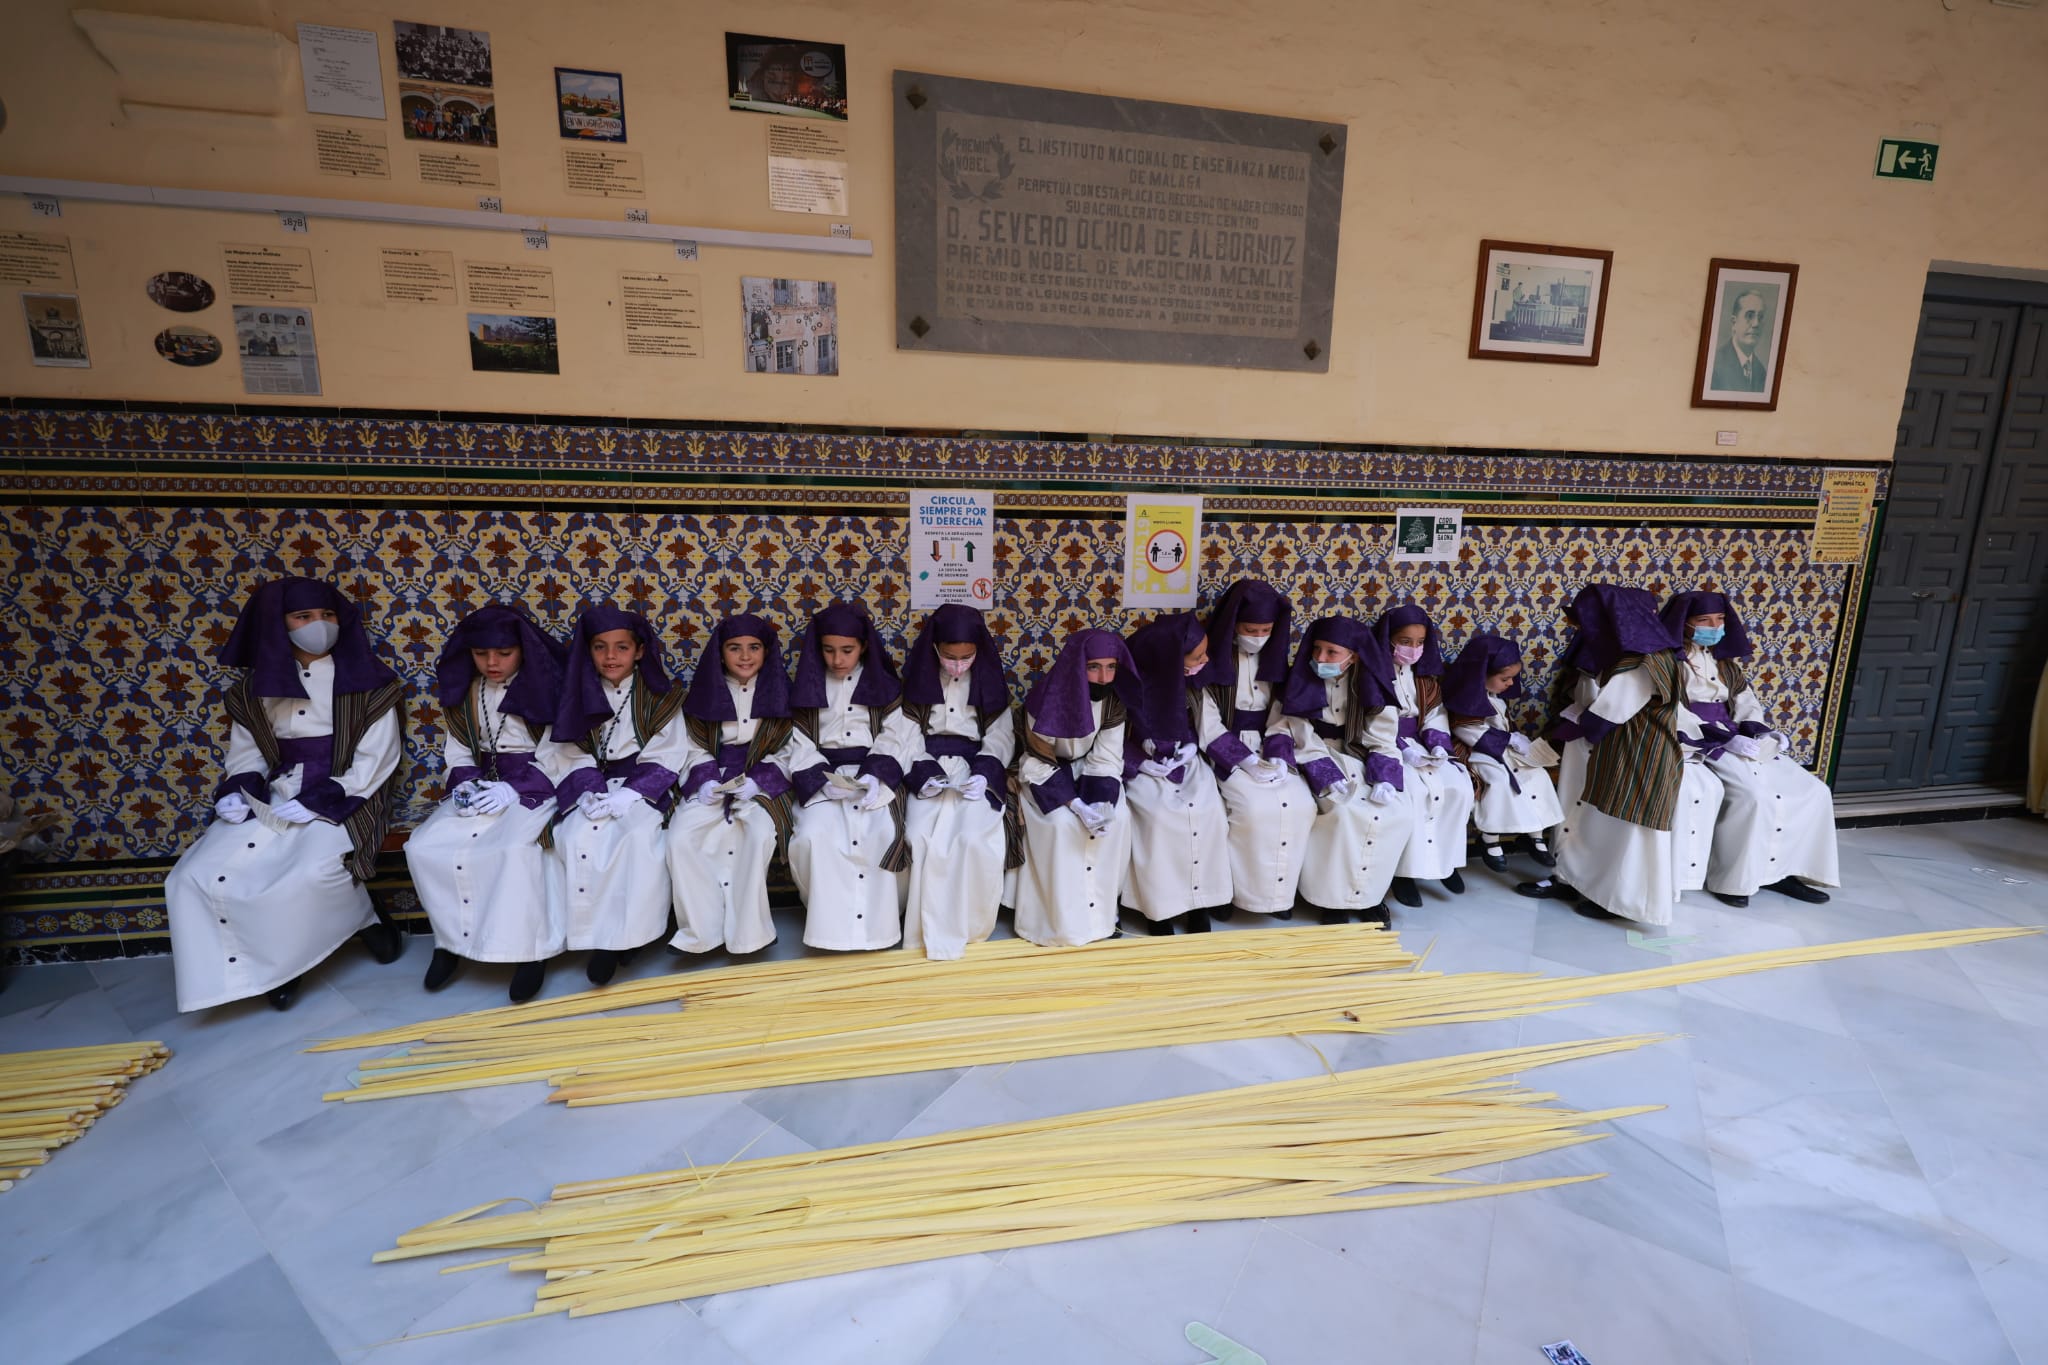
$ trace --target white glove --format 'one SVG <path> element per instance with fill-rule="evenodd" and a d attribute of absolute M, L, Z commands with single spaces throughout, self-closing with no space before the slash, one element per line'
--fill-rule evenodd
<path fill-rule="evenodd" d="M 1340 779 L 1326 787 L 1320 795 L 1320 799 L 1327 801 L 1332 807 L 1349 799 L 1352 789 L 1350 779 Z"/>
<path fill-rule="evenodd" d="M 716 783 L 708 782 L 703 786 L 699 788 L 692 799 L 698 804 L 709 806 L 716 806 L 720 804 L 726 794 L 719 790 Z"/>
<path fill-rule="evenodd" d="M 1428 765 L 1431 757 L 1419 744 L 1411 740 L 1403 740 L 1400 746 L 1400 757 L 1405 765 L 1419 769 Z"/>
<path fill-rule="evenodd" d="M 1183 742 L 1177 745 L 1171 756 L 1172 761 L 1174 766 L 1184 766 L 1192 764 L 1198 756 L 1198 750 L 1192 742 Z"/>
<path fill-rule="evenodd" d="M 1737 735 L 1724 742 L 1726 751 L 1740 758 L 1749 759 L 1757 758 L 1759 754 L 1759 746 L 1756 739 L 1747 736 Z"/>
<path fill-rule="evenodd" d="M 742 779 L 741 785 L 731 794 L 736 802 L 747 802 L 764 794 L 758 785 L 750 776 Z"/>
<path fill-rule="evenodd" d="M 472 801 L 471 808 L 476 814 L 493 815 L 503 812 L 519 802 L 519 794 L 510 783 L 499 781 L 481 785 Z"/>
<path fill-rule="evenodd" d="M 1248 771 L 1248 776 L 1261 785 L 1272 785 L 1281 781 L 1288 771 L 1287 765 L 1278 760 L 1259 759 Z"/>
<path fill-rule="evenodd" d="M 1439 763 L 1448 760 L 1450 756 L 1447 750 L 1441 746 L 1432 746 L 1429 751 L 1429 755 L 1432 760 Z"/>
<path fill-rule="evenodd" d="M 609 790 L 603 797 L 605 806 L 612 819 L 621 817 L 634 806 L 644 803 L 645 799 L 641 793 L 632 787 L 623 785 Z"/>
<path fill-rule="evenodd" d="M 847 787 L 828 781 L 822 791 L 825 798 L 832 801 L 845 802 L 860 800 L 865 795 L 861 787 Z M 862 779 L 864 783 L 868 779 Z"/>
<path fill-rule="evenodd" d="M 1098 834 L 1108 827 L 1111 820 L 1111 807 L 1106 803 L 1088 803 L 1076 798 L 1068 803 L 1068 807 L 1093 835 Z"/>
<path fill-rule="evenodd" d="M 271 814 L 277 818 L 295 825 L 310 823 L 318 817 L 295 798 L 271 806 Z"/>
<path fill-rule="evenodd" d="M 971 802 L 985 800 L 987 793 L 987 779 L 982 774 L 972 774 L 956 788 L 962 798 Z"/>
<path fill-rule="evenodd" d="M 215 813 L 218 818 L 230 824 L 238 824 L 248 819 L 252 813 L 248 801 L 240 792 L 230 791 L 224 795 L 216 802 Z"/>
<path fill-rule="evenodd" d="M 1162 780 L 1167 779 L 1178 765 L 1171 757 L 1162 759 L 1148 759 L 1141 761 L 1139 766 L 1142 773 Z"/>
<path fill-rule="evenodd" d="M 1372 786 L 1365 795 L 1371 803 L 1378 805 L 1385 805 L 1391 803 L 1400 792 L 1391 783 L 1381 782 Z"/>
<path fill-rule="evenodd" d="M 943 777 L 930 779 L 921 786 L 917 794 L 922 799 L 935 799 L 939 794 L 948 789 L 949 785 Z"/>
<path fill-rule="evenodd" d="M 893 799 L 893 791 L 880 782 L 879 778 L 871 774 L 862 774 L 859 779 L 864 791 L 859 803 L 859 811 L 871 813 L 880 810 L 888 806 Z"/>
<path fill-rule="evenodd" d="M 1530 741 L 1526 736 L 1518 732 L 1509 732 L 1507 742 L 1510 749 L 1514 752 L 1522 754 L 1528 753 L 1530 749 Z"/>
<path fill-rule="evenodd" d="M 608 798 L 609 792 L 585 792 L 577 801 L 577 808 L 586 817 L 593 820 L 613 819 L 614 812 Z"/>

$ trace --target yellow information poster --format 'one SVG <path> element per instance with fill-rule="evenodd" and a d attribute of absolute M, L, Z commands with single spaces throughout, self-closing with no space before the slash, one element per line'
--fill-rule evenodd
<path fill-rule="evenodd" d="M 1127 608 L 1193 608 L 1197 603 L 1202 498 L 1196 495 L 1133 494 L 1127 498 L 1124 604 Z"/>
<path fill-rule="evenodd" d="M 1810 560 L 1816 563 L 1860 563 L 1864 559 L 1868 532 L 1872 518 L 1878 475 L 1874 470 L 1840 470 L 1823 472 L 1822 486 L 1810 548 Z"/>

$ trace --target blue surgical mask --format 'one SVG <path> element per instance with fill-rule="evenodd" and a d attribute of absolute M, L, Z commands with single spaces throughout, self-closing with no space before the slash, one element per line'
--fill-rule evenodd
<path fill-rule="evenodd" d="M 1716 646 L 1724 639 L 1725 627 L 1694 627 L 1691 632 L 1692 643 L 1709 648 Z"/>
<path fill-rule="evenodd" d="M 1341 676 L 1344 671 L 1344 665 L 1336 663 L 1319 661 L 1312 664 L 1317 677 L 1326 680 L 1332 680 Z"/>

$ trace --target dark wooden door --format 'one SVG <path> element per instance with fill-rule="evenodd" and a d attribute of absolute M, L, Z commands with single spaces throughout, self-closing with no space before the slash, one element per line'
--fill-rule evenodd
<path fill-rule="evenodd" d="M 1947 720 L 1943 698 L 2003 406 L 2021 308 L 1929 299 L 1923 308 L 1898 434 L 1880 548 L 1862 628 L 1846 728 L 1834 779 L 1836 791 L 1885 791 L 1978 779 L 1954 774 L 1967 768 L 1974 745 L 1936 739 Z"/>
<path fill-rule="evenodd" d="M 1928 783 L 2005 782 L 2024 778 L 2033 701 L 2048 653 L 2048 308 L 2029 307 L 2020 315 L 2000 429 L 1988 472 L 1981 515 L 1976 530 L 1930 758 Z"/>

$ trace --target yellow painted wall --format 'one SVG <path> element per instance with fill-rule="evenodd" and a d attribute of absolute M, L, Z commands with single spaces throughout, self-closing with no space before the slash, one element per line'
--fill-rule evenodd
<path fill-rule="evenodd" d="M 354 183 L 360 196 L 469 208 L 475 193 L 422 187 L 397 125 L 392 17 L 489 29 L 494 40 L 503 196 L 511 211 L 614 217 L 620 207 L 563 192 L 551 67 L 620 70 L 655 221 L 823 233 L 825 219 L 767 210 L 764 161 L 769 118 L 724 109 L 722 33 L 726 28 L 845 42 L 852 76 L 853 226 L 878 249 L 867 261 L 708 249 L 698 267 L 707 300 L 707 356 L 694 362 L 626 358 L 618 318 L 617 271 L 676 266 L 666 245 L 557 240 L 545 259 L 556 271 L 564 372 L 557 378 L 471 374 L 461 307 L 385 304 L 375 272 L 379 245 L 433 246 L 469 258 L 538 261 L 511 236 L 324 222 L 300 239 L 259 217 L 67 203 L 61 224 L 31 220 L 22 201 L 0 202 L 0 227 L 66 231 L 76 250 L 93 369 L 32 369 L 20 322 L 0 320 L 0 391 L 19 396 L 232 402 L 244 398 L 234 357 L 195 372 L 159 360 L 150 339 L 170 321 L 141 291 L 154 270 L 189 268 L 220 284 L 220 242 L 307 244 L 315 250 L 325 404 L 864 425 L 966 427 L 1655 452 L 1714 452 L 1716 429 L 1739 430 L 1738 453 L 1867 460 L 1888 458 L 1925 275 L 1935 259 L 2048 270 L 2048 11 L 2009 11 L 1980 0 L 1547 0 L 1405 0 L 868 0 L 852 5 L 671 0 L 426 0 L 403 9 L 279 0 L 160 0 L 127 9 L 272 25 L 288 35 L 299 20 L 376 29 L 383 58 L 394 179 Z M 1347 122 L 1350 140 L 1331 372 L 1321 375 L 898 353 L 893 344 L 890 74 L 895 67 Z M 6 0 L 9 40 L 0 52 L 0 172 L 133 183 L 339 196 L 353 183 L 317 174 L 295 61 L 287 61 L 279 118 L 165 125 L 123 115 L 121 82 L 72 23 L 64 0 Z M 1596 370 L 1466 360 L 1477 243 L 1484 235 L 1615 250 L 1603 361 Z M 1708 259 L 1715 255 L 1797 261 L 1802 267 L 1781 406 L 1775 414 L 1693 410 L 1687 402 Z M 742 374 L 737 277 L 745 273 L 830 278 L 839 284 L 842 374 L 834 379 Z M 1934 186 L 1873 180 L 1875 147 L 1888 134 L 1943 144 Z M 202 318 L 232 340 L 226 301 Z"/>

